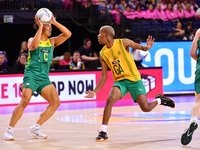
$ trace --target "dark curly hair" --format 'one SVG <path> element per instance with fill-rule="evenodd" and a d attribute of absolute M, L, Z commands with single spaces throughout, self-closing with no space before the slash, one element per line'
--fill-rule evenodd
<path fill-rule="evenodd" d="M 34 22 L 33 29 L 37 30 L 35 31 L 38 32 L 36 31 L 40 28 L 39 27 L 36 22 L 35 24 Z"/>

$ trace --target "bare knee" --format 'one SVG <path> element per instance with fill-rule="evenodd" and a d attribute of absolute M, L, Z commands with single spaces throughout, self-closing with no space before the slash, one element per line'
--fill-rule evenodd
<path fill-rule="evenodd" d="M 30 101 L 32 94 L 32 90 L 27 88 L 23 88 L 22 96 L 21 101 L 19 105 L 20 107 L 25 108 L 26 108 Z"/>
<path fill-rule="evenodd" d="M 50 105 L 56 110 L 60 105 L 60 100 L 59 99 L 55 99 Z"/>
<path fill-rule="evenodd" d="M 141 108 L 143 112 L 147 112 L 151 111 L 149 107 L 149 104 L 148 104 L 141 106 Z"/>
<path fill-rule="evenodd" d="M 26 108 L 28 106 L 30 99 L 26 97 L 25 97 L 21 100 L 20 105 L 21 107 Z"/>
<path fill-rule="evenodd" d="M 22 96 L 22 99 L 20 103 L 21 107 L 26 108 L 28 105 L 30 101 L 31 97 L 31 95 L 26 93 Z"/>
<path fill-rule="evenodd" d="M 110 97 L 107 99 L 106 106 L 108 106 L 112 107 L 115 102 L 115 100 L 111 97 Z"/>

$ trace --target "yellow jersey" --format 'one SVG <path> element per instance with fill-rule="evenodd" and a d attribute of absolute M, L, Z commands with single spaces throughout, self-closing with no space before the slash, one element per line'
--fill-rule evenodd
<path fill-rule="evenodd" d="M 107 46 L 105 45 L 100 52 L 100 54 L 112 72 L 114 81 L 117 81 L 127 79 L 131 81 L 135 81 L 141 80 L 141 77 L 139 72 L 132 57 L 131 53 L 126 51 L 123 44 L 123 39 L 114 39 L 114 43 L 112 47 L 111 48 L 107 48 Z"/>

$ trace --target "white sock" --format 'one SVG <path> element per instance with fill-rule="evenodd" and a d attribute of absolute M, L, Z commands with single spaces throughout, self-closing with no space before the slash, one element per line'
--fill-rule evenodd
<path fill-rule="evenodd" d="M 40 128 L 40 125 L 35 123 L 33 126 L 34 127 Z"/>
<path fill-rule="evenodd" d="M 198 121 L 197 117 L 193 116 L 192 116 L 190 120 L 190 123 L 194 122 L 197 123 L 197 119 Z"/>
<path fill-rule="evenodd" d="M 101 131 L 106 132 L 107 132 L 107 125 L 102 125 L 101 127 Z"/>
<path fill-rule="evenodd" d="M 13 133 L 13 130 L 14 128 L 10 126 L 8 126 L 8 130 L 12 133 Z"/>
<path fill-rule="evenodd" d="M 159 106 L 161 103 L 161 99 L 160 98 L 156 98 L 156 99 L 152 101 L 157 101 Z"/>

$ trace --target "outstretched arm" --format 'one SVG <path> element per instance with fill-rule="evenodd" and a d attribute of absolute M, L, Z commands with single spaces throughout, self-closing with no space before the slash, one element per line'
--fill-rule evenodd
<path fill-rule="evenodd" d="M 156 38 L 152 39 L 152 36 L 148 36 L 147 40 L 145 41 L 147 41 L 147 45 L 143 45 L 136 43 L 129 39 L 123 39 L 123 44 L 126 50 L 129 52 L 129 47 L 133 48 L 134 49 L 139 49 L 145 51 L 149 50 L 153 45 L 155 39 Z"/>
<path fill-rule="evenodd" d="M 196 33 L 193 41 L 191 47 L 190 54 L 193 59 L 197 61 L 198 57 L 197 51 L 198 47 L 198 43 L 197 42 L 200 38 L 200 29 L 198 29 Z"/>
<path fill-rule="evenodd" d="M 48 23 L 50 23 L 57 27 L 62 33 L 63 34 L 58 35 L 60 36 L 50 38 L 50 39 L 54 46 L 54 48 L 59 45 L 63 43 L 65 41 L 70 37 L 72 33 L 64 26 L 56 21 L 52 12 L 52 18 L 50 22 Z"/>
<path fill-rule="evenodd" d="M 100 60 L 102 68 L 102 74 L 98 83 L 95 89 L 93 90 L 95 91 L 86 91 L 85 93 L 89 94 L 88 95 L 84 97 L 87 98 L 93 98 L 100 89 L 102 88 L 106 81 L 107 77 L 107 71 L 108 67 L 104 60 L 103 59 L 101 55 L 100 56 Z"/>

